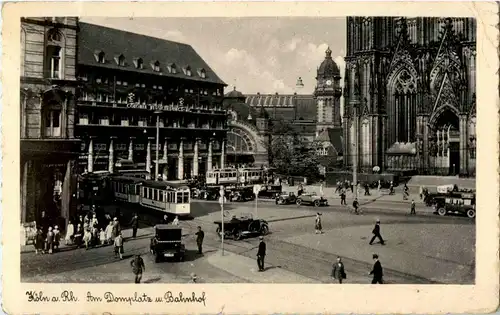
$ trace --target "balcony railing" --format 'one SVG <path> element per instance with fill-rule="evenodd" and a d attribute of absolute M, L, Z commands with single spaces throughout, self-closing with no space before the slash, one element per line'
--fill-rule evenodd
<path fill-rule="evenodd" d="M 123 102 L 109 101 L 89 100 L 80 99 L 76 102 L 80 106 L 100 107 L 107 108 L 121 108 L 143 110 L 147 110 L 154 111 L 158 110 L 166 112 L 186 112 L 202 114 L 221 115 L 227 115 L 227 111 L 221 108 L 221 106 L 216 108 L 209 108 L 206 106 L 190 106 L 175 104 L 161 105 L 163 104 L 128 104 Z"/>
<path fill-rule="evenodd" d="M 143 126 L 137 125 L 123 125 L 121 121 L 117 123 L 111 124 L 87 123 L 83 121 L 79 121 L 75 126 L 96 127 L 104 127 L 111 128 L 113 127 L 124 128 L 155 129 L 156 125 Z M 204 130 L 225 131 L 229 129 L 227 127 L 219 126 L 211 127 L 203 126 L 195 126 L 191 127 L 187 126 L 176 126 L 159 126 L 159 129 L 176 130 Z"/>

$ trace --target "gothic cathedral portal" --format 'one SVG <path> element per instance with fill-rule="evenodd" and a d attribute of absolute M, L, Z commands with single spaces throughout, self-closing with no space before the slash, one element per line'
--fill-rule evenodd
<path fill-rule="evenodd" d="M 344 163 L 348 167 L 357 159 L 360 170 L 370 171 L 377 165 L 383 170 L 391 172 L 410 172 L 414 174 L 475 175 L 476 113 L 475 95 L 476 87 L 476 20 L 469 18 L 447 18 L 347 17 L 347 48 L 345 81 L 344 134 L 345 144 Z"/>

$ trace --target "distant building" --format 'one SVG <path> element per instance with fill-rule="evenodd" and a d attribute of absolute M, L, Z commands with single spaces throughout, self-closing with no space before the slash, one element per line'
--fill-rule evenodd
<path fill-rule="evenodd" d="M 325 58 L 317 70 L 317 85 L 313 94 L 243 94 L 235 89 L 225 95 L 224 108 L 230 111 L 228 143 L 233 149 L 228 149 L 228 160 L 234 161 L 232 155 L 236 157 L 237 161 L 252 161 L 256 164 L 267 164 L 267 151 L 270 139 L 273 135 L 273 125 L 281 121 L 285 122 L 306 140 L 311 142 L 316 140 L 321 134 L 325 133 L 329 136 L 321 142 L 325 147 L 336 147 L 332 150 L 322 151 L 317 153 L 323 155 L 322 162 L 331 165 L 330 160 L 340 158 L 343 153 L 342 125 L 340 114 L 340 99 L 342 92 L 340 86 L 340 70 L 331 57 L 331 51 L 329 47 L 325 53 Z M 330 142 L 330 137 L 334 138 Z M 326 157 L 323 152 L 327 152 Z"/>
<path fill-rule="evenodd" d="M 476 21 L 471 18 L 433 18 L 427 17 L 411 18 L 389 17 L 347 17 L 347 53 L 346 57 L 344 129 L 345 146 L 344 159 L 346 166 L 352 166 L 356 159 L 361 170 L 371 170 L 375 165 L 392 172 L 407 171 L 428 174 L 464 174 L 471 175 L 475 174 L 476 151 Z"/>

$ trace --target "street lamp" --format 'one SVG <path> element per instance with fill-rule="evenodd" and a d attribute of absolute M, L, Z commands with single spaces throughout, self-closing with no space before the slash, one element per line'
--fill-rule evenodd
<path fill-rule="evenodd" d="M 156 156 L 155 175 L 155 181 L 159 180 L 158 179 L 159 173 L 159 118 L 162 111 L 157 110 L 153 112 L 156 116 L 156 148 L 155 152 Z"/>

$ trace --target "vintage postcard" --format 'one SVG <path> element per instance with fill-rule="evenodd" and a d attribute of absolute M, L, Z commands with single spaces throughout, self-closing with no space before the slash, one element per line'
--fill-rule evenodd
<path fill-rule="evenodd" d="M 418 313 L 485 313 L 497 309 L 499 288 L 499 232 L 498 5 L 494 3 L 441 2 L 317 2 L 244 3 L 40 2 L 3 5 L 2 113 L 3 159 L 3 304 L 6 314 L 100 313 L 119 314 Z"/>

